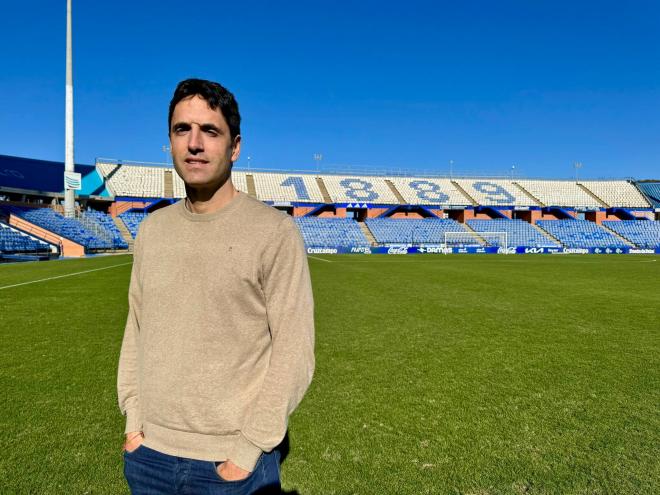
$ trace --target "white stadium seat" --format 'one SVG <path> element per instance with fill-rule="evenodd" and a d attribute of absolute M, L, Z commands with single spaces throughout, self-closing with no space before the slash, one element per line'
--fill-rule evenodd
<path fill-rule="evenodd" d="M 538 204 L 509 180 L 495 179 L 457 179 L 456 183 L 460 185 L 470 196 L 476 200 L 479 205 L 490 206 L 535 206 Z"/>
<path fill-rule="evenodd" d="M 399 202 L 386 183 L 384 177 L 364 176 L 322 175 L 320 176 L 324 183 L 332 201 L 340 203 L 366 203 L 389 204 L 399 204 Z"/>
<path fill-rule="evenodd" d="M 618 181 L 580 181 L 581 184 L 602 200 L 609 206 L 614 207 L 640 207 L 647 208 L 651 206 L 636 187 L 632 184 L 624 180 Z"/>
<path fill-rule="evenodd" d="M 450 179 L 412 177 L 392 177 L 387 179 L 391 181 L 404 199 L 408 204 L 419 205 L 447 205 L 466 206 L 471 205 L 470 200 L 454 186 Z"/>
<path fill-rule="evenodd" d="M 517 180 L 516 182 L 540 201 L 546 206 L 599 208 L 601 206 L 599 202 L 579 187 L 576 182 L 572 181 L 550 180 Z"/>
<path fill-rule="evenodd" d="M 164 197 L 164 168 L 132 165 L 122 165 L 106 163 L 97 163 L 97 168 L 105 179 L 108 187 L 115 196 L 143 197 Z"/>
<path fill-rule="evenodd" d="M 258 199 L 265 201 L 294 202 L 306 202 L 323 203 L 324 199 L 318 186 L 314 175 L 306 174 L 296 174 L 252 172 L 256 191 Z"/>

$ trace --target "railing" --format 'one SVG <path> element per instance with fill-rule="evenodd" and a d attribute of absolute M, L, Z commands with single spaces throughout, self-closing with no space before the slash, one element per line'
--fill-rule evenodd
<path fill-rule="evenodd" d="M 76 219 L 86 228 L 92 232 L 96 236 L 109 243 L 113 246 L 113 236 L 109 234 L 107 230 L 101 225 L 92 217 L 88 217 L 84 212 L 76 215 Z"/>

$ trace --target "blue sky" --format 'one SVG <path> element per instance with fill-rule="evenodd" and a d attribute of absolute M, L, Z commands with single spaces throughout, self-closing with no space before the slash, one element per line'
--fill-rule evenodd
<path fill-rule="evenodd" d="M 347 166 L 446 173 L 452 159 L 454 173 L 506 175 L 514 164 L 516 174 L 531 177 L 572 177 L 574 161 L 583 162 L 580 177 L 660 178 L 660 1 L 424 1 L 187 2 L 164 0 L 95 2 L 74 0 L 75 162 L 92 164 L 97 156 L 140 161 L 165 161 L 162 145 L 167 144 L 167 105 L 177 81 L 191 76 L 217 80 L 236 94 L 243 118 L 243 153 L 237 165 L 246 167 L 248 155 L 252 167 L 299 170 L 314 166 L 313 154 L 322 152 L 324 167 Z M 0 137 L 0 154 L 64 161 L 65 0 L 37 0 L 4 4 L 0 35 Z"/>

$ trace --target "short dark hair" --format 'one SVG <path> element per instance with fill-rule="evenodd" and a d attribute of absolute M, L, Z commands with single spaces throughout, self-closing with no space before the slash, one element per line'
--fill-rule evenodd
<path fill-rule="evenodd" d="M 241 119 L 237 102 L 233 94 L 220 84 L 212 81 L 191 78 L 180 82 L 177 86 L 169 106 L 168 123 L 168 134 L 170 133 L 172 118 L 175 106 L 182 100 L 189 97 L 197 95 L 204 99 L 212 110 L 220 109 L 221 113 L 227 122 L 232 140 L 238 135 L 240 135 L 240 125 Z"/>

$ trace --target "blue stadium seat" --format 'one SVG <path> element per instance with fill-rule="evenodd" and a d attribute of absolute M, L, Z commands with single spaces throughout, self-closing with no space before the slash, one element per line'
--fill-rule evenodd
<path fill-rule="evenodd" d="M 114 223 L 111 216 L 103 212 L 92 210 L 88 210 L 83 213 L 83 217 L 90 220 L 98 225 L 102 229 L 106 231 L 114 247 L 118 249 L 128 249 L 128 245 L 124 239 L 123 239 L 119 230 Z"/>
<path fill-rule="evenodd" d="M 498 219 L 485 220 L 473 219 L 466 222 L 474 231 L 483 233 L 490 232 L 506 232 L 507 236 L 507 246 L 510 247 L 522 246 L 527 247 L 559 247 L 559 245 L 553 240 L 544 235 L 528 223 L 522 220 Z"/>
<path fill-rule="evenodd" d="M 115 248 L 111 239 L 107 240 L 98 236 L 87 228 L 79 221 L 73 218 L 66 218 L 49 208 L 24 208 L 13 206 L 5 206 L 1 208 L 7 213 L 11 213 L 54 233 L 84 246 L 86 250 L 113 249 Z"/>
<path fill-rule="evenodd" d="M 624 248 L 630 246 L 608 231 L 595 223 L 585 220 L 571 219 L 573 220 L 541 220 L 537 222 L 538 226 L 556 238 L 568 248 L 590 248 L 594 247 L 605 248 Z"/>
<path fill-rule="evenodd" d="M 0 252 L 4 254 L 33 253 L 47 253 L 51 252 L 51 246 L 47 243 L 15 229 L 6 224 L 0 222 Z"/>
<path fill-rule="evenodd" d="M 374 218 L 365 220 L 366 224 L 378 243 L 417 244 L 443 244 L 446 232 L 464 232 L 465 229 L 463 225 L 451 219 L 432 218 L 418 219 Z"/>
<path fill-rule="evenodd" d="M 306 246 L 311 247 L 368 247 L 371 245 L 364 235 L 356 221 L 352 219 L 338 218 L 298 217 L 294 219 L 301 232 Z"/>
<path fill-rule="evenodd" d="M 119 215 L 119 217 L 124 223 L 133 237 L 134 238 L 136 237 L 138 232 L 139 226 L 143 220 L 147 217 L 147 214 L 142 212 L 126 212 Z"/>
<path fill-rule="evenodd" d="M 649 200 L 653 208 L 660 208 L 660 182 L 637 182 L 636 185 L 646 196 Z"/>
<path fill-rule="evenodd" d="M 649 249 L 660 247 L 660 222 L 647 220 L 625 220 L 621 221 L 604 221 L 602 225 L 629 240 L 638 247 Z"/>

